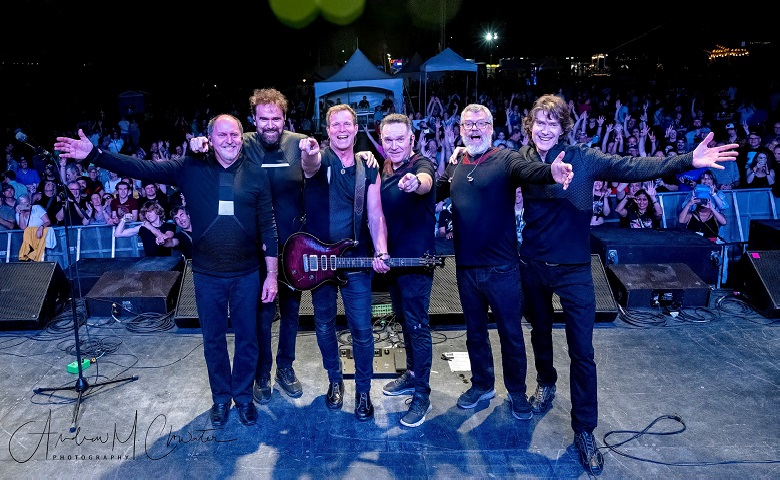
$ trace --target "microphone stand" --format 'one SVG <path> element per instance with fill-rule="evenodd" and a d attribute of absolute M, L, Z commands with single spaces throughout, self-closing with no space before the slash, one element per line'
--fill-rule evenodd
<path fill-rule="evenodd" d="M 70 427 L 70 432 L 76 432 L 80 408 L 84 395 L 90 388 L 105 385 L 123 382 L 128 382 L 138 380 L 138 375 L 106 381 L 100 382 L 90 385 L 83 373 L 79 331 L 80 327 L 78 320 L 76 301 L 73 294 L 76 291 L 74 287 L 73 262 L 68 257 L 68 266 L 71 296 L 70 300 L 71 306 L 71 311 L 74 327 L 75 349 L 78 373 L 78 377 L 74 385 L 69 387 L 53 387 L 35 388 L 34 393 L 38 394 L 57 391 L 75 391 L 77 396 Z M 66 221 L 63 226 L 65 234 L 66 244 L 66 251 L 70 256 L 70 238 L 69 231 L 71 224 L 71 210 L 68 204 L 72 199 L 76 208 L 80 208 L 75 203 L 75 198 L 67 188 L 67 183 L 65 192 L 57 194 L 63 203 L 63 207 L 65 210 Z"/>

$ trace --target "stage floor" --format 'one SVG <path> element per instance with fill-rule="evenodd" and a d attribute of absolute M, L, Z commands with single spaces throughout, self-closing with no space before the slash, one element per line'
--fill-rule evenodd
<path fill-rule="evenodd" d="M 211 402 L 199 328 L 183 329 L 161 316 L 104 318 L 88 318 L 78 310 L 85 323 L 79 330 L 83 354 L 98 360 L 83 371 L 88 386 L 79 405 L 76 433 L 69 432 L 76 403 L 77 374 L 68 373 L 66 367 L 75 360 L 72 312 L 68 309 L 42 330 L 0 332 L 6 374 L 0 376 L 0 434 L 4 447 L 0 456 L 0 478 L 278 478 L 433 479 L 472 478 L 587 478 L 577 459 L 570 423 L 569 369 L 563 324 L 554 329 L 559 380 L 553 409 L 526 422 L 512 416 L 500 368 L 496 368 L 496 397 L 472 410 L 457 409 L 455 401 L 469 386 L 470 371 L 453 370 L 442 354 L 466 351 L 463 323 L 435 326 L 431 380 L 433 409 L 422 427 L 404 428 L 399 423 L 409 397 L 386 397 L 380 391 L 390 375 L 384 374 L 372 381 L 375 420 L 360 424 L 354 417 L 354 380 L 347 379 L 343 411 L 329 411 L 324 404 L 327 382 L 313 331 L 300 331 L 295 368 L 305 390 L 301 398 L 291 399 L 275 387 L 271 403 L 259 407 L 259 422 L 253 427 L 241 426 L 234 409 L 225 428 L 212 429 L 208 417 Z M 779 478 L 780 474 L 780 322 L 762 317 L 721 291 L 714 290 L 708 308 L 684 309 L 676 319 L 647 310 L 633 310 L 611 322 L 597 323 L 593 338 L 599 375 L 599 425 L 595 432 L 600 447 L 629 440 L 632 432 L 649 431 L 613 450 L 604 449 L 604 478 Z M 385 317 L 385 328 L 377 327 L 377 346 L 390 346 L 396 331 L 391 317 Z M 524 325 L 529 358 L 528 395 L 536 388 L 529 326 Z M 490 330 L 497 367 L 501 359 L 496 328 Z M 35 393 L 37 388 L 68 388 L 52 393 Z M 103 385 L 105 381 L 132 379 Z"/>

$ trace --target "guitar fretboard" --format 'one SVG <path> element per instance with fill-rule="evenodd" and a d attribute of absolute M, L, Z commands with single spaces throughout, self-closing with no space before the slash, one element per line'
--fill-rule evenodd
<path fill-rule="evenodd" d="M 303 262 L 307 272 L 322 270 L 351 269 L 368 269 L 373 267 L 373 258 L 367 257 L 341 257 L 333 255 L 322 255 L 318 256 L 312 255 L 304 255 Z M 392 258 L 385 261 L 390 267 L 406 267 L 423 266 L 419 258 Z"/>

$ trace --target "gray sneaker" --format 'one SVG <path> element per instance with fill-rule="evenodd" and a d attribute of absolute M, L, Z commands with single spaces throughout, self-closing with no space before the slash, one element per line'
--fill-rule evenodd
<path fill-rule="evenodd" d="M 401 376 L 383 386 L 383 394 L 390 396 L 395 396 L 407 394 L 413 394 L 415 390 L 413 379 L 413 375 L 407 369 Z"/>
<path fill-rule="evenodd" d="M 510 392 L 508 395 L 510 401 L 512 414 L 514 417 L 520 420 L 530 420 L 533 416 L 532 408 L 525 396 L 516 394 L 513 396 Z"/>
<path fill-rule="evenodd" d="M 495 396 L 495 390 L 492 388 L 487 390 L 481 389 L 475 386 L 472 386 L 457 399 L 457 406 L 464 409 L 473 409 L 481 400 L 489 400 Z"/>
<path fill-rule="evenodd" d="M 538 414 L 546 412 L 552 405 L 556 390 L 556 385 L 547 385 L 537 384 L 535 392 L 528 400 L 534 413 L 538 413 Z"/>
<path fill-rule="evenodd" d="M 428 398 L 425 398 L 419 395 L 415 395 L 412 399 L 408 412 L 400 419 L 400 423 L 404 426 L 409 427 L 416 427 L 421 425 L 425 422 L 426 416 L 432 409 L 432 406 Z"/>

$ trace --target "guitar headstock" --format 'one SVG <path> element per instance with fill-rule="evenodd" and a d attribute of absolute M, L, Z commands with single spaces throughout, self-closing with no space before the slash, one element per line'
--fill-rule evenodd
<path fill-rule="evenodd" d="M 445 257 L 441 256 L 438 256 L 430 254 L 425 254 L 419 259 L 420 265 L 430 269 L 437 267 L 443 267 L 445 263 Z"/>

